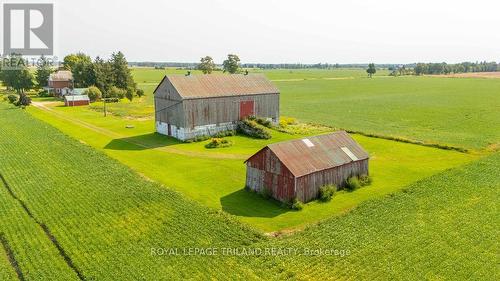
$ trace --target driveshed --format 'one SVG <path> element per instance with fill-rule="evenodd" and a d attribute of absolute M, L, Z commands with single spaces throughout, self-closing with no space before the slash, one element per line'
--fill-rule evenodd
<path fill-rule="evenodd" d="M 296 198 L 304 203 L 317 198 L 320 187 L 331 184 L 343 186 L 348 178 L 353 176 L 368 175 L 368 169 L 369 155 L 346 131 L 338 131 L 333 133 L 267 145 L 262 149 L 245 161 L 247 167 L 246 180 L 246 187 L 259 192 L 265 189 L 269 189 L 271 194 L 275 199 L 285 202 Z"/>

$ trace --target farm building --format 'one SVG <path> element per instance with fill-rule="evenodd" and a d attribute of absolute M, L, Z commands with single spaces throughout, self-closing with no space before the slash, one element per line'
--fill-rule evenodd
<path fill-rule="evenodd" d="M 79 106 L 88 105 L 90 104 L 90 100 L 88 96 L 86 95 L 66 95 L 65 94 L 64 99 L 65 106 Z"/>
<path fill-rule="evenodd" d="M 238 121 L 249 116 L 256 116 L 269 119 L 276 124 L 279 120 L 279 90 L 263 75 L 258 74 L 242 75 L 236 74 L 230 75 L 216 74 L 208 75 L 166 75 L 154 91 L 156 132 L 183 140 L 190 139 L 204 135 L 210 136 L 222 131 L 232 130 L 236 129 Z"/>
<path fill-rule="evenodd" d="M 296 140 L 271 144 L 262 149 L 245 161 L 247 166 L 246 187 L 259 192 L 266 188 L 275 199 L 285 202 L 296 198 L 304 203 L 317 198 L 320 187 L 331 184 L 343 186 L 346 180 L 353 176 L 368 175 L 369 154 L 344 131 L 339 131 L 331 134 L 317 136 Z"/>
<path fill-rule="evenodd" d="M 58 97 L 64 96 L 71 93 L 73 88 L 73 76 L 71 72 L 72 71 L 60 70 L 56 72 L 51 74 L 50 75 L 48 81 L 48 87 L 46 87 L 46 90 L 51 93 L 55 96 L 60 96 Z"/>

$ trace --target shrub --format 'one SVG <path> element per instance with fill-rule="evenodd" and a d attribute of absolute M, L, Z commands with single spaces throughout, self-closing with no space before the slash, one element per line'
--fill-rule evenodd
<path fill-rule="evenodd" d="M 18 98 L 17 95 L 11 94 L 10 93 L 7 97 L 7 98 L 9 102 L 10 103 L 12 104 L 16 102 Z"/>
<path fill-rule="evenodd" d="M 127 91 L 123 89 L 117 88 L 116 86 L 112 86 L 114 87 L 111 87 L 108 93 L 107 97 L 113 98 L 124 99 Z"/>
<path fill-rule="evenodd" d="M 265 139 L 269 139 L 272 137 L 271 136 L 267 129 L 263 126 L 259 124 L 255 121 L 254 120 L 244 119 L 238 123 L 238 131 L 243 134 L 254 138 Z"/>
<path fill-rule="evenodd" d="M 371 177 L 368 175 L 361 175 L 359 178 L 360 185 L 362 186 L 366 186 L 371 185 L 372 181 L 373 181 Z"/>
<path fill-rule="evenodd" d="M 285 127 L 289 125 L 293 125 L 297 124 L 297 122 L 295 118 L 289 117 L 281 117 L 280 120 L 280 126 Z"/>
<path fill-rule="evenodd" d="M 304 204 L 296 198 L 292 201 L 291 209 L 298 211 L 302 210 L 304 206 Z"/>
<path fill-rule="evenodd" d="M 323 202 L 327 202 L 331 200 L 337 190 L 337 187 L 334 185 L 328 185 L 320 187 L 319 192 L 319 197 L 318 199 Z"/>
<path fill-rule="evenodd" d="M 134 90 L 129 88 L 130 89 L 127 89 L 125 93 L 125 97 L 130 101 L 132 101 L 134 97 Z"/>
<path fill-rule="evenodd" d="M 204 146 L 209 149 L 214 148 L 219 148 L 228 147 L 232 146 L 232 142 L 223 138 L 212 138 L 212 140 Z"/>
<path fill-rule="evenodd" d="M 249 119 L 247 120 L 255 121 L 256 123 L 268 128 L 272 128 L 272 124 L 270 120 L 263 118 L 252 116 L 247 118 Z"/>
<path fill-rule="evenodd" d="M 102 92 L 99 90 L 100 89 L 94 86 L 92 86 L 85 90 L 84 94 L 88 96 L 90 100 L 90 102 L 94 102 L 100 100 L 102 97 Z"/>
<path fill-rule="evenodd" d="M 48 97 L 52 96 L 48 91 L 44 90 L 43 90 L 39 92 L 38 92 L 37 96 L 42 97 Z"/>
<path fill-rule="evenodd" d="M 259 193 L 263 198 L 267 200 L 268 199 L 272 198 L 272 192 L 270 188 L 264 187 L 262 187 L 264 188 L 260 190 Z"/>
<path fill-rule="evenodd" d="M 234 136 L 236 135 L 236 131 L 234 130 L 226 130 L 228 131 L 223 131 L 219 132 L 213 136 L 217 138 L 222 138 L 228 136 Z"/>
<path fill-rule="evenodd" d="M 346 182 L 346 189 L 350 191 L 353 191 L 361 187 L 360 183 L 357 177 L 350 177 Z"/>
<path fill-rule="evenodd" d="M 144 90 L 141 89 L 137 89 L 136 94 L 139 98 L 140 97 L 144 96 Z"/>

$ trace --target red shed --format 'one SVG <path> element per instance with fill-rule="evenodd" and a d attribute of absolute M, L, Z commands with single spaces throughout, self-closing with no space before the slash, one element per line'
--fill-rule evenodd
<path fill-rule="evenodd" d="M 65 106 L 78 106 L 89 105 L 90 103 L 89 97 L 86 95 L 66 95 L 65 97 L 64 95 L 64 100 Z"/>
<path fill-rule="evenodd" d="M 331 184 L 343 186 L 348 178 L 353 176 L 368 175 L 368 168 L 369 154 L 344 131 L 338 131 L 333 133 L 296 140 L 271 144 L 262 149 L 245 161 L 247 166 L 246 181 L 246 186 L 251 189 L 260 192 L 263 188 L 270 189 L 272 196 L 276 199 L 282 201 L 289 201 L 295 198 L 303 202 L 307 202 L 317 198 L 320 187 Z"/>

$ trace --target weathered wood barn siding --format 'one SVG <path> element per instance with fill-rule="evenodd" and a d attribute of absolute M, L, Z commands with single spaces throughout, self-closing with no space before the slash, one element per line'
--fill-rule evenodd
<path fill-rule="evenodd" d="M 250 75 L 212 75 L 169 75 L 164 77 L 154 92 L 155 108 L 155 123 L 157 132 L 176 137 L 182 140 L 189 139 L 204 135 L 214 135 L 221 131 L 234 130 L 238 121 L 250 115 L 270 119 L 275 123 L 279 123 L 279 90 L 262 74 Z"/>
<path fill-rule="evenodd" d="M 281 201 L 288 201 L 293 199 L 295 195 L 294 187 L 295 185 L 295 177 L 281 162 L 271 150 L 266 147 L 247 161 L 247 165 L 246 186 L 258 192 L 262 192 L 264 189 L 268 189 L 273 196 L 275 198 Z"/>
<path fill-rule="evenodd" d="M 368 159 L 358 161 L 349 163 L 329 169 L 313 173 L 297 178 L 296 185 L 296 189 L 297 191 L 296 196 L 300 201 L 305 202 L 313 200 L 318 197 L 319 188 L 326 185 L 334 184 L 339 187 L 341 187 L 345 185 L 347 179 L 353 176 L 362 175 L 368 175 L 369 172 L 368 167 Z"/>
<path fill-rule="evenodd" d="M 247 169 L 246 184 L 247 188 L 260 192 L 264 189 L 270 190 L 273 197 L 278 200 L 286 202 L 296 198 L 304 203 L 316 199 L 321 186 L 334 184 L 339 187 L 343 186 L 349 177 L 369 174 L 369 154 L 344 131 L 339 131 L 331 134 L 318 136 L 278 143 L 268 145 L 252 156 L 246 161 Z"/>
<path fill-rule="evenodd" d="M 185 115 L 185 127 L 189 128 L 193 128 L 196 126 L 200 126 L 212 124 L 218 124 L 237 121 L 240 120 L 240 102 L 247 101 L 254 101 L 254 115 L 270 118 L 277 120 L 279 116 L 279 95 L 275 94 L 263 95 L 258 95 L 237 96 L 190 99 L 186 99 L 183 104 L 183 108 Z"/>

